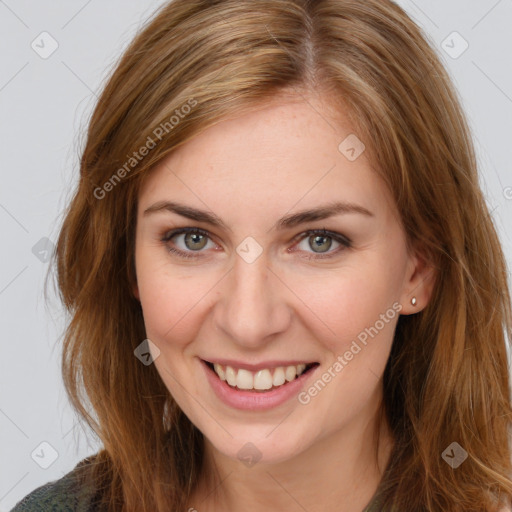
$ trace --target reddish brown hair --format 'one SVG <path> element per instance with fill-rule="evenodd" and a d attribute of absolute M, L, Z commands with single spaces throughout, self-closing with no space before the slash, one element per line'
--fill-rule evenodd
<path fill-rule="evenodd" d="M 186 510 L 187 498 L 198 480 L 202 464 L 203 437 L 174 403 L 153 365 L 143 366 L 132 352 L 146 338 L 140 304 L 133 295 L 135 215 L 140 184 L 153 167 L 177 147 L 218 121 L 257 107 L 283 89 L 319 92 L 348 116 L 359 138 L 366 144 L 370 160 L 392 190 L 410 245 L 422 244 L 438 271 L 433 297 L 421 314 L 400 317 L 384 380 L 385 412 L 397 441 L 380 488 L 384 511 L 393 506 L 402 511 L 494 511 L 511 501 L 512 492 L 509 432 L 512 417 L 506 342 L 511 333 L 511 309 L 504 257 L 479 185 L 471 135 L 454 89 L 438 58 L 419 29 L 399 6 L 388 0 L 176 0 L 162 7 L 127 49 L 109 79 L 92 115 L 80 164 L 80 182 L 66 214 L 58 242 L 56 263 L 62 300 L 72 316 L 63 343 L 63 377 L 68 394 L 77 411 L 95 431 L 104 445 L 91 468 L 108 510 L 132 512 Z M 454 440 L 468 451 L 468 459 L 455 471 L 440 456 Z M 156 143 L 142 159 L 127 164 L 129 155 L 150 143 L 148 137 Z M 158 126 L 168 128 L 156 137 Z"/>

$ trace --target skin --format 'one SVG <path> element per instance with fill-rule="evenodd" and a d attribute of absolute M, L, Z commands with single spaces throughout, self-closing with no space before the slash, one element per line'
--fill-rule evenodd
<path fill-rule="evenodd" d="M 161 351 L 154 364 L 172 396 L 205 437 L 206 466 L 202 480 L 189 503 L 200 512 L 212 510 L 361 511 L 374 495 L 393 444 L 387 424 L 376 421 L 382 399 L 382 379 L 399 314 L 395 315 L 306 406 L 294 398 L 271 410 L 258 412 L 235 410 L 219 401 L 206 379 L 199 359 L 230 358 L 249 362 L 296 359 L 321 363 L 308 387 L 337 360 L 365 328 L 374 325 L 396 302 L 402 306 L 400 314 L 414 314 L 426 306 L 432 291 L 431 270 L 420 253 L 407 251 L 405 235 L 389 191 L 371 167 L 365 152 L 351 162 L 337 148 L 352 131 L 319 95 L 281 96 L 255 111 L 217 123 L 177 149 L 154 170 L 140 190 L 136 236 L 136 262 L 137 284 L 134 292 L 141 302 L 148 337 Z M 373 214 L 345 213 L 282 230 L 270 229 L 280 217 L 336 201 L 356 203 Z M 145 210 L 159 201 L 174 201 L 213 213 L 222 219 L 227 228 L 213 226 L 167 211 L 144 215 Z M 317 251 L 306 230 L 323 228 L 347 236 L 353 243 L 348 249 L 331 238 Z M 166 242 L 161 238 L 173 228 L 198 227 L 210 233 L 205 246 L 200 249 L 183 233 Z M 248 235 L 257 241 L 264 252 L 249 264 L 235 250 Z M 261 459 L 252 468 L 237 459 L 237 452 L 249 441 L 261 452 Z M 171 246 L 199 256 L 187 260 L 169 252 Z M 216 467 L 222 484 L 209 478 Z M 326 253 L 332 258 L 308 259 Z M 416 306 L 411 305 L 412 295 L 418 300 Z M 380 436 L 378 455 L 375 440 Z"/>

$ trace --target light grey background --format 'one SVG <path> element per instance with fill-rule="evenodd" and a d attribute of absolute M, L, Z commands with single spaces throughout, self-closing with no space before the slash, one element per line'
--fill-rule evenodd
<path fill-rule="evenodd" d="M 0 512 L 7 510 L 33 489 L 68 472 L 84 457 L 97 451 L 100 446 L 92 435 L 79 429 L 64 392 L 60 374 L 60 337 L 65 324 L 64 311 L 55 297 L 46 305 L 42 294 L 47 265 L 44 260 L 57 236 L 63 210 L 77 181 L 78 161 L 87 121 L 108 72 L 135 33 L 162 1 L 80 0 L 31 1 L 27 0 L 0 0 L 0 174 L 0 218 L 2 249 L 2 264 L 0 270 L 1 351 L 0 364 Z M 511 262 L 512 198 L 511 149 L 512 145 L 512 30 L 512 0 L 400 0 L 400 4 L 426 32 L 437 49 L 455 82 L 472 127 L 482 175 L 482 185 L 500 233 L 507 258 Z M 57 44 L 59 48 L 46 59 L 39 56 Z"/>

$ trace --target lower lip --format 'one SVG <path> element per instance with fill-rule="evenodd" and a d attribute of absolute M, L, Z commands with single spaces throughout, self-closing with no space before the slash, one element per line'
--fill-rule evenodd
<path fill-rule="evenodd" d="M 258 411 L 267 410 L 279 406 L 293 397 L 297 396 L 304 386 L 306 380 L 315 373 L 318 365 L 294 380 L 287 383 L 273 390 L 264 392 L 241 390 L 236 389 L 228 385 L 226 381 L 222 381 L 214 371 L 203 361 L 201 361 L 203 367 L 206 373 L 206 377 L 218 398 L 228 406 L 239 409 L 253 411 Z"/>

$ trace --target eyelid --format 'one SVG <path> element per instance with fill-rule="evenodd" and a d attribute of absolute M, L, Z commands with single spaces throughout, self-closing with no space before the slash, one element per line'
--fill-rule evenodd
<path fill-rule="evenodd" d="M 297 240 L 301 240 L 309 236 L 316 235 L 321 235 L 330 237 L 343 244 L 350 245 L 353 243 L 349 238 L 342 234 L 334 231 L 330 231 L 324 228 L 313 228 L 315 229 L 310 229 L 302 232 L 295 236 L 292 240 L 293 243 Z"/>
<path fill-rule="evenodd" d="M 202 234 L 210 239 L 212 239 L 211 233 L 201 228 L 195 227 L 184 227 L 180 228 L 177 228 L 166 231 L 163 235 L 161 239 L 163 241 L 167 241 L 179 234 L 189 233 L 190 232 Z"/>

